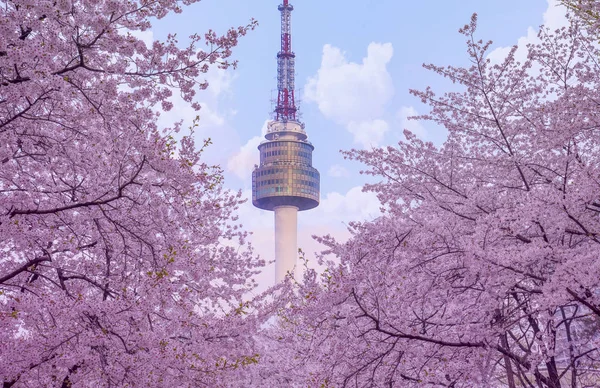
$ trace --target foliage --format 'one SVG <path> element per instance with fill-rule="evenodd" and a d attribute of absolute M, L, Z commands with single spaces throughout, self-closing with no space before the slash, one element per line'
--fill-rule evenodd
<path fill-rule="evenodd" d="M 386 213 L 375 221 L 352 224 L 353 237 L 345 244 L 326 237 L 320 239 L 340 262 L 330 262 L 322 277 L 310 272 L 290 310 L 282 312 L 280 326 L 270 334 L 271 345 L 282 369 L 273 373 L 272 381 L 297 381 L 299 386 L 413 387 L 422 386 L 469 387 L 563 387 L 596 386 L 600 380 L 600 336 L 594 328 L 600 316 L 600 222 L 600 121 L 598 114 L 600 71 L 598 47 L 576 25 L 554 33 L 541 29 L 540 43 L 530 46 L 527 63 L 517 62 L 514 48 L 503 62 L 496 65 L 486 58 L 491 44 L 475 39 L 476 17 L 460 31 L 466 37 L 470 68 L 424 66 L 464 87 L 463 91 L 437 96 L 431 89 L 411 92 L 432 107 L 430 114 L 418 118 L 435 121 L 450 132 L 441 148 L 425 142 L 406 130 L 406 140 L 393 147 L 347 152 L 346 156 L 368 165 L 367 173 L 382 180 L 365 188 L 377 193 Z"/>
<path fill-rule="evenodd" d="M 585 22 L 592 31 L 597 32 L 599 17 L 600 19 L 600 6 L 593 0 L 561 0 L 562 5 L 564 5 L 568 10 L 573 12 L 580 20 Z"/>
<path fill-rule="evenodd" d="M 226 386 L 225 371 L 236 373 L 257 361 L 251 338 L 259 318 L 231 312 L 243 302 L 241 295 L 254 285 L 249 280 L 261 264 L 248 249 L 237 250 L 247 236 L 234 223 L 234 211 L 241 202 L 240 194 L 223 191 L 221 171 L 202 162 L 191 133 L 183 137 L 179 145 L 173 139 L 183 122 L 163 130 L 157 126 L 158 113 L 172 108 L 171 95 L 174 90 L 197 109 L 192 96 L 208 84 L 197 79 L 212 66 L 228 68 L 232 48 L 255 23 L 232 29 L 221 37 L 213 31 L 190 37 L 188 45 L 182 49 L 173 34 L 165 42 L 154 41 L 149 48 L 138 36 L 149 29 L 152 21 L 182 11 L 182 7 L 197 1 L 27 0 L 0 1 L 0 324 L 0 374 L 4 387 L 83 386 Z M 198 48 L 203 38 L 207 50 Z"/>

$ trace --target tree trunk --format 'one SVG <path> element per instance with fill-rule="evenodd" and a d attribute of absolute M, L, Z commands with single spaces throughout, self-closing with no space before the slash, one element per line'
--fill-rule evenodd
<path fill-rule="evenodd" d="M 508 388 L 516 388 L 513 369 L 512 368 L 510 357 L 509 357 L 505 353 L 504 358 L 504 363 L 505 365 L 507 378 Z M 500 335 L 500 339 L 502 347 L 508 351 L 509 349 L 506 333 Z"/>

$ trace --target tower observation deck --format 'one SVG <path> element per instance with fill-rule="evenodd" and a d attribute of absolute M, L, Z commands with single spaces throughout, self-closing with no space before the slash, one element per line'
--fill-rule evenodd
<path fill-rule="evenodd" d="M 258 147 L 260 154 L 260 165 L 252 172 L 252 203 L 258 208 L 275 212 L 275 246 L 276 282 L 282 281 L 289 272 L 292 276 L 297 256 L 297 212 L 318 207 L 320 195 L 320 174 L 312 165 L 312 154 L 314 147 L 307 139 L 304 124 L 297 119 L 298 108 L 295 102 L 294 70 L 295 56 L 291 47 L 291 13 L 294 7 L 286 0 L 278 8 L 281 13 L 281 49 L 277 55 L 278 71 L 278 96 L 273 120 L 269 122 L 265 139 Z"/>

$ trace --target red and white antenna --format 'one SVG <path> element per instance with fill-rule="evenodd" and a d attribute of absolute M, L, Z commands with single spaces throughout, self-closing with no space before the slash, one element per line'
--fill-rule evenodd
<path fill-rule="evenodd" d="M 291 39 L 291 11 L 293 11 L 293 6 L 289 4 L 289 0 L 283 0 L 283 4 L 279 5 L 278 9 L 281 13 L 281 49 L 277 56 L 278 60 L 278 93 L 277 104 L 275 111 L 276 121 L 286 122 L 289 121 L 296 121 L 297 108 L 294 95 L 295 87 L 295 55 L 292 50 Z"/>

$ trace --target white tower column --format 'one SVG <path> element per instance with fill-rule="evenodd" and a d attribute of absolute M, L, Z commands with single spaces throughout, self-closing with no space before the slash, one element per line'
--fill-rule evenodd
<path fill-rule="evenodd" d="M 289 271 L 295 279 L 295 268 L 297 256 L 297 219 L 298 207 L 285 205 L 286 206 L 278 206 L 274 208 L 275 224 L 275 263 L 276 283 L 282 282 Z"/>

